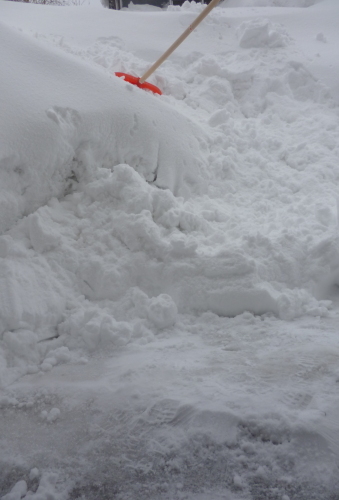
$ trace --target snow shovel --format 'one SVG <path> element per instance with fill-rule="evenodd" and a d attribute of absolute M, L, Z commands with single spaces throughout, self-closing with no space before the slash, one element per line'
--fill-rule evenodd
<path fill-rule="evenodd" d="M 192 23 L 167 50 L 140 78 L 125 73 L 117 72 L 116 71 L 115 75 L 122 78 L 126 81 L 139 87 L 140 88 L 152 91 L 154 93 L 162 95 L 161 90 L 156 86 L 145 81 L 173 52 L 188 36 L 200 23 L 219 2 L 221 0 L 211 0 L 211 1 Z"/>

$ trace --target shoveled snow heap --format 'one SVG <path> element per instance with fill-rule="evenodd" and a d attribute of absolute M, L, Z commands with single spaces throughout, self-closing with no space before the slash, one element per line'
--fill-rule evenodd
<path fill-rule="evenodd" d="M 114 77 L 115 70 L 140 75 L 203 7 L 194 3 L 160 12 L 108 11 L 90 8 L 61 8 L 0 2 L 0 54 L 1 63 L 0 184 L 0 384 L 5 388 L 25 374 L 45 374 L 63 363 L 77 368 L 98 356 L 107 360 L 124 346 L 134 349 L 156 342 L 156 335 L 174 336 L 181 332 L 211 331 L 210 343 L 216 345 L 226 323 L 249 331 L 256 322 L 286 320 L 304 317 L 333 319 L 339 281 L 339 215 L 338 202 L 339 162 L 339 109 L 330 91 L 331 83 L 316 80 L 292 35 L 295 17 L 316 19 L 321 5 L 326 5 L 329 19 L 339 10 L 330 0 L 306 9 L 217 9 L 150 80 L 164 89 L 163 97 L 154 96 Z M 32 478 L 17 483 L 8 500 L 23 497 L 36 478 L 31 470 Z M 45 423 L 57 422 L 61 411 L 52 404 L 39 415 Z M 239 424 L 239 418 L 227 413 L 229 447 L 237 441 L 232 429 Z M 161 403 L 160 408 L 172 418 L 183 410 L 179 403 Z M 231 491 L 247 491 L 248 483 L 236 473 Z M 327 37 L 315 27 L 312 41 L 322 49 Z M 9 391 L 2 403 L 7 408 L 20 403 Z M 203 413 L 194 422 L 199 429 L 205 425 Z M 296 2 L 280 2 L 278 6 L 295 6 Z M 247 390 L 234 405 L 239 409 Z M 264 462 L 260 474 L 267 479 Z M 298 3 L 302 8 L 317 2 Z M 293 353 L 292 343 L 286 350 Z"/>

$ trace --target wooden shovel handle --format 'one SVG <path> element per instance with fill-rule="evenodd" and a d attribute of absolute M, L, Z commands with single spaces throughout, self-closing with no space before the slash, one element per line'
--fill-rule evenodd
<path fill-rule="evenodd" d="M 193 22 L 171 46 L 167 50 L 141 77 L 139 81 L 140 81 L 141 85 L 172 53 L 189 35 L 200 23 L 219 2 L 221 0 L 212 0 L 198 16 Z"/>

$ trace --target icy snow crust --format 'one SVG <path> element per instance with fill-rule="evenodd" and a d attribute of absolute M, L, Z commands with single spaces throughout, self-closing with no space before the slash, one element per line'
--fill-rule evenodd
<path fill-rule="evenodd" d="M 150 80 L 165 91 L 162 97 L 151 95 L 113 76 L 116 70 L 141 75 L 203 7 L 194 3 L 160 12 L 112 11 L 90 8 L 58 8 L 2 2 L 0 6 L 1 105 L 0 144 L 0 402 L 0 491 L 5 499 L 133 499 L 328 500 L 338 498 L 338 329 L 339 244 L 338 239 L 339 113 L 329 72 L 322 82 L 314 77 L 309 53 L 306 58 L 292 34 L 297 19 L 314 19 L 313 44 L 334 44 L 331 33 L 317 30 L 317 2 L 245 2 L 241 5 L 250 7 L 276 5 L 286 9 L 216 9 Z M 323 2 L 322 21 L 339 14 L 332 1 Z"/>

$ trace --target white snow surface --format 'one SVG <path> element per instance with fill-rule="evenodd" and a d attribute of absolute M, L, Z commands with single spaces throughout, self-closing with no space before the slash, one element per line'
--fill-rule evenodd
<path fill-rule="evenodd" d="M 331 0 L 227 0 L 213 12 L 148 80 L 163 90 L 161 97 L 132 86 L 113 75 L 117 70 L 140 76 L 192 21 L 204 6 L 193 2 L 160 11 L 133 7 L 114 12 L 100 6 L 59 7 L 0 1 L 0 493 L 5 500 L 127 499 L 210 500 L 337 500 L 339 496 L 339 186 L 339 31 L 339 2 Z"/>

